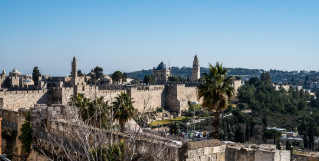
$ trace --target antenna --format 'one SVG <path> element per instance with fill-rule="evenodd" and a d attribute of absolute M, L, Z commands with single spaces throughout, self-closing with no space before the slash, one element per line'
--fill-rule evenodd
<path fill-rule="evenodd" d="M 170 67 L 170 59 L 169 61 L 169 69 Z"/>

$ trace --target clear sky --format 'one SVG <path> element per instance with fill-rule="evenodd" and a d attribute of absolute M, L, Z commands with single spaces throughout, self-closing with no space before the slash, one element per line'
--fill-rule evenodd
<path fill-rule="evenodd" d="M 96 66 L 103 67 L 105 75 L 117 70 L 129 72 L 144 69 L 149 69 L 158 65 L 161 61 L 172 66 L 191 66 L 195 53 L 197 52 L 201 66 L 208 66 L 209 61 L 213 64 L 217 61 L 223 63 L 225 67 L 241 67 L 246 68 L 292 70 L 319 70 L 319 0 L 296 1 L 292 0 L 254 0 L 250 1 L 242 0 L 215 0 L 202 1 L 189 0 L 147 0 L 143 1 L 135 0 L 84 1 L 78 0 L 62 0 L 20 1 L 0 0 L 0 70 L 5 69 L 8 73 L 15 67 L 24 74 L 26 72 L 31 73 L 34 66 L 38 66 L 42 74 L 58 76 L 70 75 L 72 56 L 77 56 L 79 69 L 87 73 Z"/>

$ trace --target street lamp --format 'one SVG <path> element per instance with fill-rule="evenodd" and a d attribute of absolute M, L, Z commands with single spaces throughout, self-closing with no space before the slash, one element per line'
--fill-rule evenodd
<path fill-rule="evenodd" d="M 190 102 L 191 105 L 193 105 L 194 111 L 194 120 L 193 118 L 194 122 L 193 120 L 194 126 L 194 133 L 195 131 L 195 105 L 199 104 L 197 103 L 199 102 Z"/>

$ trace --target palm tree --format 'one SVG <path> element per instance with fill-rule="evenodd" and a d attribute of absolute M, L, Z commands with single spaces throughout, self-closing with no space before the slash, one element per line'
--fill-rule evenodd
<path fill-rule="evenodd" d="M 76 96 L 78 97 L 74 97 L 73 94 L 70 99 L 70 102 L 68 102 L 68 105 L 73 106 L 75 106 L 79 108 L 79 113 L 81 117 L 84 122 L 88 120 L 90 117 L 91 116 L 90 113 L 92 113 L 92 109 L 90 109 L 90 99 L 85 97 L 83 93 L 82 95 L 81 93 Z"/>
<path fill-rule="evenodd" d="M 132 97 L 131 99 L 128 94 L 121 92 L 121 93 L 117 98 L 116 96 L 116 101 L 112 103 L 114 108 L 113 113 L 114 111 L 114 118 L 119 121 L 119 124 L 121 128 L 121 130 L 124 130 L 125 124 L 125 123 L 135 115 L 135 110 L 133 106 L 134 101 L 132 101 Z"/>
<path fill-rule="evenodd" d="M 220 112 L 225 109 L 227 108 L 227 100 L 235 95 L 235 91 L 233 87 L 232 86 L 232 82 L 235 78 L 232 76 L 227 77 L 227 69 L 223 69 L 222 65 L 217 62 L 215 66 L 211 66 L 213 65 L 209 64 L 209 70 L 208 74 L 206 73 L 202 73 L 203 79 L 203 84 L 202 84 L 197 87 L 198 93 L 198 97 L 199 99 L 203 98 L 203 102 L 202 107 L 207 109 L 210 111 L 215 111 L 214 116 L 214 120 L 212 124 L 214 128 L 213 136 L 215 139 L 219 139 L 220 116 Z"/>

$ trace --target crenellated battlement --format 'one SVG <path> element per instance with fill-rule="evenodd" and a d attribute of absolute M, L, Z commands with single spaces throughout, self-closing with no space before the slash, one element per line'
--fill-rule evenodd
<path fill-rule="evenodd" d="M 32 90 L 16 91 L 0 91 L 0 95 L 16 95 L 14 94 L 18 95 L 33 94 L 40 94 L 47 93 L 48 90 L 46 89 L 42 89 L 44 90 Z"/>

